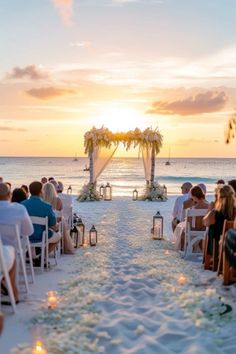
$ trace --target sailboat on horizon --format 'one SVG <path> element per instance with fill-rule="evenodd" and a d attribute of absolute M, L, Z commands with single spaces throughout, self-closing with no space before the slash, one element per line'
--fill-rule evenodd
<path fill-rule="evenodd" d="M 168 159 L 165 163 L 166 167 L 167 166 L 171 165 L 170 158 L 170 147 L 169 149 Z"/>
<path fill-rule="evenodd" d="M 75 156 L 73 160 L 74 161 L 78 161 L 77 154 L 75 154 Z"/>

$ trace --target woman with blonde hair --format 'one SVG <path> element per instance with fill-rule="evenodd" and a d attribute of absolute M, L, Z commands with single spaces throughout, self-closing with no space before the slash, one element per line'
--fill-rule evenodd
<path fill-rule="evenodd" d="M 64 208 L 62 202 L 58 196 L 54 184 L 48 182 L 43 185 L 42 191 L 43 195 L 43 199 L 52 205 L 53 209 L 56 211 L 60 211 Z M 72 241 L 65 223 L 63 221 L 63 226 L 62 235 L 64 246 L 64 253 L 70 254 L 74 254 L 74 249 Z M 59 223 L 62 220 L 58 220 Z"/>
<path fill-rule="evenodd" d="M 236 201 L 234 189 L 229 185 L 225 185 L 217 191 L 217 197 L 214 208 L 208 211 L 207 215 L 204 217 L 203 221 L 204 225 L 209 227 L 208 238 L 209 239 L 207 247 L 207 255 L 213 255 L 213 241 L 214 239 L 218 245 L 223 228 L 224 220 L 233 221 L 236 216 Z M 218 257 L 218 255 L 215 256 Z M 217 249 L 218 251 L 218 246 Z"/>

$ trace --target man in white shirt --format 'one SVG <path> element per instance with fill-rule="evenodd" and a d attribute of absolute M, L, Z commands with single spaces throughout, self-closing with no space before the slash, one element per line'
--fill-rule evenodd
<path fill-rule="evenodd" d="M 172 215 L 173 216 L 172 225 L 172 229 L 174 233 L 174 231 L 177 225 L 181 220 L 183 207 L 183 203 L 187 200 L 189 199 L 189 193 L 192 187 L 192 185 L 190 182 L 186 182 L 181 186 L 182 194 L 182 195 L 176 198 L 175 202 Z"/>
<path fill-rule="evenodd" d="M 34 231 L 33 225 L 26 209 L 23 205 L 16 203 L 11 203 L 10 200 L 11 196 L 11 192 L 9 186 L 4 183 L 0 183 L 0 224 L 13 224 L 18 226 L 21 237 L 29 237 Z M 10 272 L 10 276 L 14 294 L 16 300 L 18 303 L 18 291 L 16 285 L 15 279 L 16 273 L 16 266 L 15 262 Z M 2 235 L 2 241 L 4 245 L 12 245 L 15 249 L 16 240 L 5 237 Z"/>

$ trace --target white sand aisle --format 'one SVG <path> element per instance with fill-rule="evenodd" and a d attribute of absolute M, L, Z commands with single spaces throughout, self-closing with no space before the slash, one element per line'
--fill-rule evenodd
<path fill-rule="evenodd" d="M 194 353 L 234 353 L 236 349 L 236 325 L 235 312 L 222 316 L 218 315 L 225 309 L 221 301 L 229 303 L 236 298 L 234 286 L 227 291 L 222 289 L 220 280 L 215 280 L 213 273 L 200 271 L 201 265 L 183 261 L 167 241 L 151 241 L 150 236 L 150 229 L 153 215 L 158 208 L 169 221 L 172 199 L 165 203 L 153 203 L 133 202 L 129 200 L 116 199 L 112 202 L 74 204 L 86 222 L 88 228 L 94 222 L 99 232 L 99 243 L 97 247 L 78 250 L 65 274 L 66 278 L 60 282 L 61 303 L 56 311 L 37 310 L 33 321 L 42 329 L 42 337 L 49 353 L 102 353 L 111 354 Z M 29 349 L 20 347 L 15 353 L 32 353 Z M 179 278 L 183 274 L 186 278 L 185 284 L 179 284 Z M 225 294 L 227 298 L 219 300 L 219 295 Z M 60 267 L 65 262 L 62 257 Z M 168 248 L 170 254 L 165 254 Z"/>

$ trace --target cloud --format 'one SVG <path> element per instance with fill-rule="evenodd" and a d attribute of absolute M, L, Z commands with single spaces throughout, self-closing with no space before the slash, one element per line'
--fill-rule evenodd
<path fill-rule="evenodd" d="M 11 72 L 7 74 L 7 78 L 10 79 L 15 79 L 28 78 L 32 80 L 37 80 L 44 79 L 49 77 L 48 72 L 35 65 L 30 65 L 23 68 L 17 67 L 17 66 L 13 68 Z"/>
<path fill-rule="evenodd" d="M 54 87 L 50 86 L 52 87 L 48 87 L 34 88 L 26 91 L 27 94 L 33 97 L 43 100 L 47 100 L 55 98 L 59 96 L 69 95 L 71 94 L 75 94 L 76 92 L 75 90 L 63 88 Z"/>
<path fill-rule="evenodd" d="M 65 25 L 71 25 L 72 23 L 73 9 L 73 5 L 74 1 L 72 0 L 52 0 L 52 2 L 55 7 L 59 13 L 60 16 L 62 20 Z"/>
<path fill-rule="evenodd" d="M 28 130 L 24 128 L 14 128 L 10 127 L 0 126 L 0 131 L 11 131 L 24 132 Z"/>
<path fill-rule="evenodd" d="M 171 102 L 165 101 L 158 101 L 153 103 L 151 109 L 148 110 L 147 113 L 152 114 L 157 114 L 172 115 L 176 114 L 185 116 L 186 115 L 194 115 L 198 114 L 215 112 L 219 111 L 224 107 L 226 102 L 228 98 L 224 91 L 218 92 L 210 91 L 206 91 L 208 92 L 196 94 L 195 96 L 190 96 L 185 99 Z"/>
<path fill-rule="evenodd" d="M 71 42 L 70 45 L 72 47 L 83 47 L 87 48 L 91 46 L 91 42 L 87 41 L 82 41 L 80 42 Z"/>

